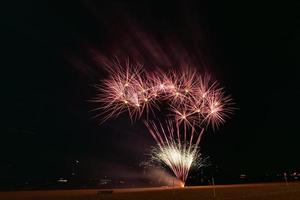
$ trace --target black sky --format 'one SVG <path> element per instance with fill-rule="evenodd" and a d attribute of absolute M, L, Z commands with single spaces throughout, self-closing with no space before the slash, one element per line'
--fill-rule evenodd
<path fill-rule="evenodd" d="M 12 183 L 25 180 L 50 179 L 69 175 L 75 160 L 80 160 L 80 176 L 87 177 L 114 172 L 103 172 L 110 166 L 117 166 L 126 169 L 138 167 L 147 149 L 153 142 L 151 137 L 146 133 L 142 124 L 131 125 L 125 116 L 99 126 L 97 120 L 91 119 L 90 106 L 86 100 L 94 96 L 93 85 L 101 73 L 87 76 L 70 62 L 70 57 L 82 59 L 88 64 L 86 52 L 87 44 L 97 47 L 99 51 L 108 52 L 110 44 L 119 34 L 113 33 L 111 28 L 122 24 L 121 16 L 126 16 L 142 27 L 145 32 L 152 33 L 157 37 L 177 36 L 189 49 L 195 41 L 204 45 L 201 53 L 210 65 L 212 70 L 232 95 L 239 110 L 218 132 L 205 136 L 203 149 L 225 173 L 241 172 L 258 173 L 296 169 L 300 170 L 299 151 L 299 109 L 300 95 L 299 78 L 300 26 L 299 5 L 284 3 L 241 2 L 179 1 L 138 1 L 134 2 L 112 1 L 74 1 L 57 2 L 35 1 L 17 1 L 4 4 L 4 15 L 1 20 L 1 39 L 2 55 L 1 64 L 2 96 L 2 120 L 0 140 L 0 176 L 3 183 Z M 124 33 L 128 31 L 124 25 Z"/>

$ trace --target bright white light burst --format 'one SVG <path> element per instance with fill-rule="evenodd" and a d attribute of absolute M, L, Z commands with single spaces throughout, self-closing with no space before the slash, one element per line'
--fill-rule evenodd
<path fill-rule="evenodd" d="M 161 163 L 165 165 L 171 169 L 178 179 L 182 181 L 183 183 L 186 181 L 189 171 L 193 165 L 193 167 L 200 167 L 204 166 L 205 163 L 201 156 L 196 147 L 185 144 L 182 146 L 178 144 L 174 143 L 171 143 L 171 144 L 153 149 L 152 155 L 152 159 Z"/>

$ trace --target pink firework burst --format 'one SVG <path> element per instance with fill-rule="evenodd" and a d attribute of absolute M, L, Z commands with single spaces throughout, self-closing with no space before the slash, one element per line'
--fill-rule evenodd
<path fill-rule="evenodd" d="M 160 70 L 149 73 L 142 69 L 142 65 L 131 65 L 127 61 L 123 67 L 119 62 L 115 62 L 112 66 L 106 67 L 109 74 L 109 78 L 104 80 L 101 84 L 97 86 L 98 94 L 93 101 L 102 104 L 97 110 L 102 109 L 103 120 L 107 120 L 109 118 L 116 117 L 121 113 L 127 111 L 132 121 L 141 117 L 144 112 L 147 117 L 150 112 L 155 114 L 155 109 L 159 109 L 158 102 L 165 102 L 171 112 L 171 116 L 180 124 L 182 123 L 186 126 L 193 126 L 211 125 L 214 129 L 224 122 L 229 115 L 233 110 L 231 97 L 226 95 L 223 88 L 219 87 L 218 83 L 212 80 L 210 76 L 206 74 L 202 76 L 195 69 L 183 68 L 166 73 Z"/>

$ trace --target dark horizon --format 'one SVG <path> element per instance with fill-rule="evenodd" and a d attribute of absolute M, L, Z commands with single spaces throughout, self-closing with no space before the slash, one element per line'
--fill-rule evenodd
<path fill-rule="evenodd" d="M 203 2 L 193 1 L 186 2 L 180 1 L 159 3 L 154 1 L 129 2 L 115 1 L 83 1 L 68 3 L 45 2 L 34 1 L 28 2 L 6 3 L 2 25 L 2 43 L 4 55 L 2 61 L 4 96 L 0 150 L 1 154 L 0 167 L 0 185 L 23 185 L 27 182 L 35 182 L 70 177 L 74 177 L 79 180 L 106 176 L 128 178 L 141 176 L 142 170 L 139 164 L 145 160 L 148 148 L 155 143 L 141 122 L 132 125 L 125 114 L 119 118 L 110 120 L 99 126 L 99 119 L 93 119 L 93 115 L 90 111 L 93 107 L 88 100 L 94 97 L 96 93 L 94 86 L 104 76 L 103 72 L 93 59 L 93 52 L 97 51 L 110 58 L 123 52 L 116 49 L 121 46 L 125 52 L 141 44 L 133 36 L 134 30 L 152 37 L 162 46 L 171 41 L 177 41 L 179 45 L 193 56 L 192 63 L 200 65 L 199 70 L 205 68 L 210 71 L 232 96 L 238 109 L 219 130 L 205 135 L 202 150 L 223 175 L 248 174 L 257 175 L 269 173 L 300 171 L 300 162 L 297 158 L 299 133 L 298 119 L 300 94 L 299 73 L 300 20 L 297 6 L 285 4 L 254 2 L 247 4 L 230 2 L 217 4 L 207 1 Z M 157 64 L 144 51 L 142 55 L 146 65 Z"/>

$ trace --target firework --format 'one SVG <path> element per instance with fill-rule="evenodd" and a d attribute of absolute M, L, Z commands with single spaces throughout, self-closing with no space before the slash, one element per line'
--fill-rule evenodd
<path fill-rule="evenodd" d="M 159 148 L 155 148 L 152 152 L 152 159 L 163 164 L 167 166 L 171 169 L 178 179 L 182 181 L 183 183 L 185 182 L 190 169 L 193 165 L 199 165 L 199 159 L 198 159 L 200 155 L 196 149 L 194 148 L 186 147 L 189 145 L 184 145 L 184 147 L 182 147 L 175 143 Z"/>
<path fill-rule="evenodd" d="M 134 121 L 145 115 L 145 124 L 157 144 L 152 153 L 153 160 L 159 161 L 170 168 L 174 173 L 178 179 L 185 183 L 189 171 L 192 166 L 198 166 L 202 164 L 199 151 L 199 144 L 205 129 L 210 126 L 214 129 L 219 127 L 220 124 L 224 123 L 233 110 L 231 97 L 227 95 L 222 87 L 207 74 L 199 74 L 196 70 L 189 68 L 182 68 L 167 72 L 159 70 L 150 73 L 143 69 L 141 65 L 131 65 L 127 61 L 124 66 L 117 62 L 108 66 L 109 77 L 97 86 L 99 93 L 93 101 L 102 104 L 97 110 L 102 109 L 103 121 L 115 117 L 124 112 L 128 112 L 131 120 Z M 155 117 L 155 110 L 160 110 L 162 106 L 165 111 L 161 113 L 167 113 L 168 120 L 164 125 Z M 149 116 L 150 112 L 158 122 L 149 121 Z M 198 133 L 196 129 L 201 131 Z"/>
<path fill-rule="evenodd" d="M 143 114 L 148 117 L 149 113 L 155 113 L 159 108 L 158 103 L 162 102 L 166 103 L 171 116 L 180 124 L 182 123 L 188 126 L 195 126 L 212 125 L 213 128 L 217 128 L 220 124 L 224 123 L 229 114 L 232 113 L 232 101 L 230 96 L 226 96 L 223 88 L 221 87 L 206 74 L 202 76 L 196 70 L 186 69 L 182 69 L 165 73 L 161 71 L 151 74 L 142 69 L 142 65 L 131 65 L 127 62 L 124 68 L 118 64 L 108 67 L 109 78 L 104 80 L 101 84 L 97 86 L 99 93 L 93 101 L 102 104 L 97 110 L 102 109 L 103 121 L 115 117 L 122 113 L 127 111 L 132 121 L 142 117 Z"/>
<path fill-rule="evenodd" d="M 198 135 L 193 128 L 188 134 L 184 133 L 185 137 L 183 139 L 180 133 L 180 127 L 172 121 L 167 121 L 166 125 L 159 123 L 158 127 L 153 121 L 145 122 L 145 123 L 149 131 L 152 136 L 157 142 L 158 146 L 152 150 L 152 160 L 157 161 L 168 167 L 172 170 L 176 177 L 184 183 L 185 183 L 188 174 L 192 166 L 196 167 L 200 167 L 204 165 L 203 159 L 201 158 L 198 147 L 203 133 L 204 133 L 204 128 Z M 185 139 L 187 134 L 189 139 Z M 184 132 L 188 131 L 185 128 Z"/>

